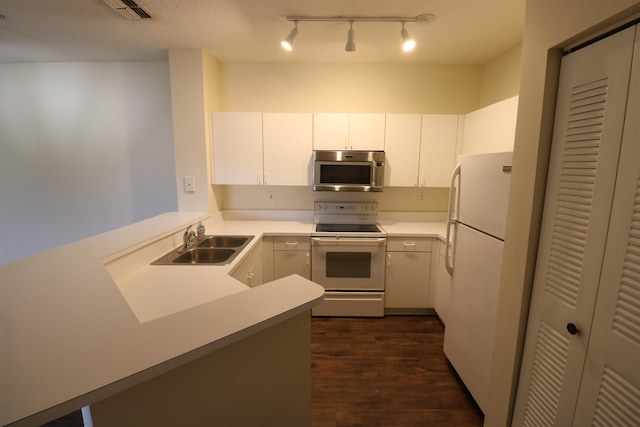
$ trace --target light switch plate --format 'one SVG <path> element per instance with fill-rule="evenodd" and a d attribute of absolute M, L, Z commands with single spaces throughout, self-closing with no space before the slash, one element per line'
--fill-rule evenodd
<path fill-rule="evenodd" d="M 194 176 L 185 176 L 184 179 L 184 191 L 188 193 L 193 193 L 196 191 L 195 178 Z"/>

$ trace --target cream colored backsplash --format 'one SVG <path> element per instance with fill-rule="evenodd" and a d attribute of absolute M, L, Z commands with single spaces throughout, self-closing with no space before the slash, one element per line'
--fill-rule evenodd
<path fill-rule="evenodd" d="M 406 187 L 386 187 L 382 193 L 332 192 L 313 192 L 310 186 L 273 186 L 221 185 L 214 185 L 213 187 L 220 210 L 312 210 L 314 201 L 330 201 L 377 202 L 380 212 L 447 212 L 449 188 Z M 273 194 L 273 200 L 269 199 Z"/>

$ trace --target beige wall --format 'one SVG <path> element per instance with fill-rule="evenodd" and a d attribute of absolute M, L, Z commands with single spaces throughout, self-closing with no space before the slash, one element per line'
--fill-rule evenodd
<path fill-rule="evenodd" d="M 243 186 L 213 185 L 216 197 L 223 209 L 228 210 L 312 210 L 314 201 L 330 201 L 343 202 L 347 201 L 364 202 L 377 202 L 379 211 L 390 212 L 446 212 L 448 201 L 448 188 L 386 187 L 382 193 L 348 193 L 314 192 L 310 186 Z M 269 193 L 273 193 L 274 197 L 273 202 L 268 198 Z"/>
<path fill-rule="evenodd" d="M 505 99 L 518 95 L 519 92 L 521 69 L 522 43 L 519 43 L 496 57 L 484 65 L 482 68 L 481 74 L 479 106 L 484 107 Z"/>
<path fill-rule="evenodd" d="M 213 160 L 212 156 L 213 146 L 210 115 L 210 111 L 219 111 L 219 89 L 218 84 L 219 78 L 218 67 L 218 63 L 213 56 L 202 50 L 203 77 L 204 117 L 206 149 L 207 184 L 206 189 L 208 193 L 209 211 L 214 212 L 219 211 L 219 205 L 212 187 L 213 167 Z"/>
<path fill-rule="evenodd" d="M 170 77 L 176 171 L 176 184 L 178 199 L 178 209 L 182 211 L 206 211 L 210 209 L 209 184 L 210 180 L 207 165 L 207 144 L 204 95 L 203 62 L 204 58 L 200 49 L 170 49 L 169 54 Z M 184 191 L 184 176 L 194 176 L 196 181 L 196 192 L 188 193 Z"/>
<path fill-rule="evenodd" d="M 464 114 L 484 106 L 482 102 L 505 99 L 517 94 L 520 71 L 520 44 L 510 49 L 484 66 L 470 66 L 423 64 L 353 64 L 219 63 L 219 111 L 296 112 L 340 112 Z M 215 186 L 215 193 L 220 209 L 282 209 L 305 210 L 310 209 L 314 200 L 342 200 L 343 195 L 313 192 L 306 187 Z M 380 211 L 428 211 L 441 212 L 447 209 L 447 193 L 444 189 L 428 188 L 386 188 L 383 193 L 367 196 L 378 202 Z M 267 196 L 272 190 L 276 193 L 275 202 L 270 202 Z"/>
<path fill-rule="evenodd" d="M 295 112 L 351 112 L 374 113 L 425 113 L 455 114 L 469 112 L 479 107 L 480 86 L 482 67 L 470 66 L 415 64 L 334 64 L 290 63 L 220 63 L 220 111 Z"/>
<path fill-rule="evenodd" d="M 489 406 L 485 418 L 485 426 L 509 426 L 516 385 L 536 254 L 553 119 L 560 53 L 559 48 L 570 45 L 582 38 L 599 33 L 604 29 L 640 11 L 640 2 L 629 0 L 608 1 L 602 0 L 535 0 L 527 3 L 522 59 L 522 71 L 510 198 L 499 302 Z"/>

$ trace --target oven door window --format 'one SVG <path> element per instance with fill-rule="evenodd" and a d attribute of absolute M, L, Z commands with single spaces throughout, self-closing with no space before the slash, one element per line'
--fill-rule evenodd
<path fill-rule="evenodd" d="M 320 164 L 320 184 L 349 184 L 370 185 L 372 177 L 372 164 L 368 163 L 342 163 L 338 164 Z"/>
<path fill-rule="evenodd" d="M 371 278 L 371 252 L 327 252 L 326 257 L 326 272 L 325 274 L 327 278 Z"/>

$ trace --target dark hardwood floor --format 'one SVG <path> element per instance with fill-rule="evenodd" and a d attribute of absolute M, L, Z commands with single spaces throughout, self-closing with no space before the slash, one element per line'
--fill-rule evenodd
<path fill-rule="evenodd" d="M 313 427 L 383 426 L 387 427 L 428 426 L 481 426 L 483 422 L 482 414 L 456 375 L 442 351 L 443 337 L 443 326 L 435 316 L 387 316 L 383 318 L 314 318 L 312 322 L 312 363 Z"/>
<path fill-rule="evenodd" d="M 440 427 L 467 427 L 482 426 L 483 420 L 482 414 L 450 366 L 442 350 L 443 338 L 443 326 L 435 316 L 387 316 L 383 318 L 312 318 L 312 369 L 313 427 L 354 427 L 358 426 L 411 427 L 419 426 Z M 79 411 L 46 425 L 50 427 L 82 427 L 82 420 Z"/>

